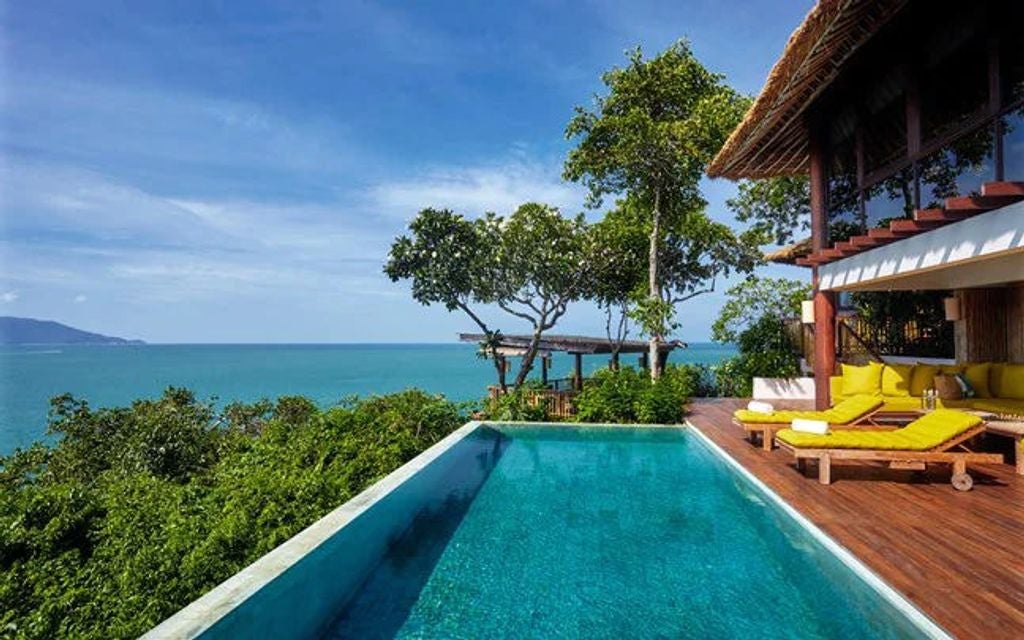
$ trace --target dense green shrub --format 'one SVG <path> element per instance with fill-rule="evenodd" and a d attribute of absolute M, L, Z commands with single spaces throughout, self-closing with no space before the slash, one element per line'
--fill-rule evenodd
<path fill-rule="evenodd" d="M 56 445 L 38 445 L 0 459 L 0 624 L 4 637 L 29 638 L 77 637 L 110 638 L 135 637 L 284 541 L 450 432 L 468 419 L 462 407 L 416 390 L 350 402 L 323 412 L 305 398 L 282 398 L 275 403 L 233 404 L 220 411 L 183 389 L 169 389 L 160 399 L 138 401 L 128 408 L 95 410 L 68 395 L 53 399 L 50 427 L 62 437 Z"/>
<path fill-rule="evenodd" d="M 682 422 L 685 414 L 685 405 L 692 391 L 693 374 L 689 368 L 668 366 L 658 380 L 652 383 L 648 372 L 627 367 L 616 370 L 602 370 L 595 373 L 574 400 L 577 411 L 576 419 L 581 422 L 620 423 L 659 423 L 666 424 Z"/>
<path fill-rule="evenodd" d="M 794 351 L 781 319 L 771 315 L 764 315 L 752 323 L 739 334 L 738 343 L 739 355 L 723 362 L 716 368 L 716 378 L 719 394 L 728 397 L 749 397 L 752 393 L 753 377 L 795 377 L 800 375 L 800 356 Z"/>

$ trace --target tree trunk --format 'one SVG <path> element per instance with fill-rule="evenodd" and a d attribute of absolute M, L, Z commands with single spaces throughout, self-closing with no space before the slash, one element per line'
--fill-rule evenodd
<path fill-rule="evenodd" d="M 503 393 L 507 392 L 505 358 L 498 355 L 496 347 L 490 347 L 490 357 L 494 365 L 497 376 L 499 389 Z M 489 328 L 480 317 L 475 314 L 465 303 L 458 302 L 457 306 L 473 320 L 484 333 L 486 337 L 491 335 Z"/>
<path fill-rule="evenodd" d="M 652 302 L 660 299 L 659 272 L 658 273 L 659 261 L 660 222 L 660 191 L 655 189 L 654 198 L 654 204 L 652 214 L 652 227 L 650 236 L 649 255 L 649 296 Z M 658 366 L 661 337 L 660 331 L 652 331 L 649 340 L 649 352 L 650 372 L 652 381 L 657 380 L 660 375 L 660 371 Z"/>
<path fill-rule="evenodd" d="M 515 381 L 515 389 L 519 389 L 523 384 L 532 368 L 537 353 L 539 349 L 539 343 L 541 339 L 546 321 L 547 317 L 542 315 L 535 327 L 530 343 L 525 354 L 523 355 L 519 371 Z"/>

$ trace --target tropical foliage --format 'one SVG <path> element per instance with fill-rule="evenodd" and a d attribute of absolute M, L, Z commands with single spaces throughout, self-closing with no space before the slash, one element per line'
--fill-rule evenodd
<path fill-rule="evenodd" d="M 428 208 L 421 211 L 409 225 L 410 235 L 399 236 L 393 243 L 384 271 L 393 281 L 410 280 L 413 298 L 424 305 L 443 304 L 449 311 L 462 310 L 486 335 L 483 352 L 494 361 L 500 387 L 506 389 L 504 363 L 495 351 L 500 333 L 485 322 L 478 307 L 493 304 L 511 317 L 527 322 L 532 339 L 521 362 L 515 381 L 515 388 L 522 386 L 533 367 L 539 342 L 544 333 L 554 327 L 567 310 L 569 304 L 584 295 L 586 279 L 586 225 L 582 216 L 566 219 L 555 207 L 527 202 L 506 218 L 491 213 L 473 221 L 451 211 Z"/>
<path fill-rule="evenodd" d="M 575 419 L 581 422 L 674 424 L 684 421 L 685 408 L 693 387 L 693 375 L 690 369 L 668 365 L 653 385 L 646 372 L 629 367 L 622 367 L 616 370 L 607 369 L 597 372 L 586 384 L 574 401 L 577 411 Z"/>
<path fill-rule="evenodd" d="M 217 409 L 182 389 L 169 389 L 160 399 L 135 401 L 130 407 L 98 410 L 66 394 L 53 400 L 50 429 L 62 438 L 54 445 L 40 444 L 0 459 L 0 627 L 9 638 L 133 638 L 281 543 L 449 433 L 468 418 L 461 407 L 415 390 L 348 403 L 323 412 L 299 396 Z"/>
<path fill-rule="evenodd" d="M 650 339 L 650 361 L 656 364 L 659 343 L 673 330 L 676 304 L 713 288 L 714 278 L 733 269 L 750 271 L 754 252 L 741 250 L 751 245 L 751 237 L 737 238 L 729 227 L 712 222 L 704 212 L 706 205 L 698 187 L 706 166 L 739 121 L 749 102 L 726 85 L 721 75 L 708 71 L 696 58 L 686 42 L 678 42 L 653 58 L 645 59 L 640 48 L 630 51 L 626 66 L 608 71 L 601 77 L 608 93 L 597 98 L 592 110 L 579 106 L 566 128 L 566 137 L 577 142 L 565 162 L 564 178 L 583 183 L 589 190 L 588 204 L 596 209 L 609 194 L 626 200 L 625 212 L 638 218 L 648 240 L 646 288 L 638 291 L 633 316 Z M 670 247 L 675 247 L 674 260 L 665 254 Z M 658 377 L 658 366 L 651 366 L 652 377 Z"/>
<path fill-rule="evenodd" d="M 752 277 L 729 289 L 727 300 L 713 326 L 713 335 L 716 340 L 737 343 L 739 355 L 724 362 L 715 370 L 718 393 L 725 396 L 750 397 L 753 377 L 793 377 L 800 374 L 800 357 L 785 329 L 784 319 L 800 315 L 800 302 L 810 294 L 810 286 L 793 280 Z"/>

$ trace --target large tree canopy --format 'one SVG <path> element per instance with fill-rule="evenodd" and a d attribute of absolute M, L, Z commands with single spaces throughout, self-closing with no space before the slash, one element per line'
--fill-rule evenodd
<path fill-rule="evenodd" d="M 643 214 L 648 241 L 646 297 L 638 302 L 638 316 L 649 338 L 653 377 L 658 377 L 658 346 L 671 325 L 673 294 L 668 289 L 688 290 L 689 286 L 667 285 L 662 268 L 671 268 L 662 255 L 671 234 L 691 240 L 690 233 L 700 222 L 693 219 L 707 206 L 699 191 L 699 183 L 710 160 L 739 121 L 749 102 L 726 85 L 721 75 L 708 71 L 696 58 L 686 42 L 680 41 L 651 59 L 645 59 L 639 47 L 629 53 L 627 66 L 610 70 L 601 76 L 608 93 L 598 97 L 592 110 L 578 106 L 566 129 L 566 136 L 578 144 L 569 154 L 564 167 L 564 178 L 582 183 L 589 189 L 588 205 L 598 208 L 607 194 L 628 198 L 631 206 Z M 692 267 L 693 261 L 680 263 Z"/>
<path fill-rule="evenodd" d="M 486 336 L 484 350 L 494 361 L 500 386 L 505 387 L 505 371 L 502 359 L 497 357 L 495 346 L 500 332 L 491 328 L 479 313 L 479 306 L 493 304 L 510 316 L 528 322 L 533 339 L 521 361 L 514 385 L 521 386 L 532 368 L 539 342 L 544 332 L 554 327 L 572 301 L 579 299 L 585 290 L 585 245 L 586 225 L 582 216 L 570 219 L 562 216 L 556 208 L 536 203 L 528 203 L 521 206 L 506 219 L 492 213 L 473 221 L 448 210 L 423 209 L 409 226 L 410 235 L 395 238 L 384 272 L 394 281 L 410 280 L 413 298 L 425 305 L 442 304 L 450 311 L 461 310 L 477 324 Z"/>

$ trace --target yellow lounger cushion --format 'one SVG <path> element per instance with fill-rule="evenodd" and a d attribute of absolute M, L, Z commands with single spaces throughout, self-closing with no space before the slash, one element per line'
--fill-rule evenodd
<path fill-rule="evenodd" d="M 789 429 L 783 429 L 776 434 L 777 439 L 795 447 L 805 449 L 851 449 L 913 451 L 926 451 L 937 447 L 982 423 L 981 417 L 954 410 L 938 409 L 912 422 L 905 427 L 894 431 L 834 430 L 825 435 L 796 432 Z"/>
<path fill-rule="evenodd" d="M 800 418 L 818 420 L 824 420 L 834 425 L 843 425 L 852 423 L 882 405 L 883 401 L 881 397 L 875 396 L 854 396 L 840 402 L 828 410 L 823 411 L 803 410 L 782 410 L 769 414 L 754 412 L 744 409 L 734 411 L 734 417 L 741 422 L 746 423 L 769 424 L 790 424 L 794 418 Z"/>
<path fill-rule="evenodd" d="M 845 364 L 841 364 L 842 378 L 842 391 L 844 396 L 867 395 L 881 394 L 882 363 L 870 362 L 866 365 L 862 366 L 856 366 Z"/>

